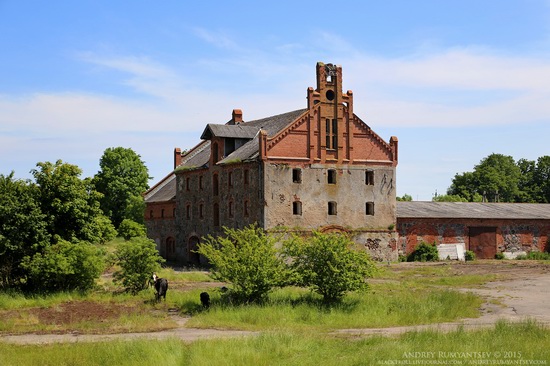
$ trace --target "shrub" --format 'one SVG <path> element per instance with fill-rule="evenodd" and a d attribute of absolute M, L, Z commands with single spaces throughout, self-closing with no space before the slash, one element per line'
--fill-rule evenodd
<path fill-rule="evenodd" d="M 422 262 L 433 261 L 437 261 L 439 258 L 437 247 L 435 245 L 431 245 L 424 242 L 421 242 L 415 249 L 413 252 L 408 255 L 407 260 L 409 262 L 419 261 Z"/>
<path fill-rule="evenodd" d="M 476 255 L 473 251 L 467 250 L 465 253 L 465 261 L 474 261 L 476 259 Z"/>
<path fill-rule="evenodd" d="M 500 252 L 495 254 L 495 259 L 500 260 L 506 259 L 505 258 L 505 257 L 504 253 Z"/>
<path fill-rule="evenodd" d="M 84 290 L 92 289 L 95 285 L 95 281 L 101 274 L 104 268 L 104 252 L 88 242 L 81 242 L 73 243 L 60 239 L 57 243 L 48 247 L 41 253 L 36 254 L 32 257 L 26 256 L 21 266 L 28 272 L 27 284 L 28 288 L 34 290 L 39 289 L 45 291 Z"/>
<path fill-rule="evenodd" d="M 114 272 L 113 277 L 115 283 L 120 284 L 128 291 L 135 294 L 142 290 L 146 289 L 152 274 L 160 269 L 160 265 L 165 260 L 159 255 L 154 241 L 143 237 L 138 238 L 133 238 L 118 245 L 113 255 L 112 260 L 114 264 L 118 265 L 120 269 Z"/>
<path fill-rule="evenodd" d="M 323 234 L 314 232 L 312 237 L 306 239 L 296 238 L 284 244 L 284 251 L 291 261 L 290 266 L 294 273 L 298 284 L 309 288 L 313 291 L 323 296 L 324 302 L 331 303 L 339 301 L 348 291 L 363 290 L 367 288 L 366 278 L 372 276 L 376 270 L 374 263 L 366 252 L 353 249 L 354 244 L 348 236 L 337 234 Z"/>
<path fill-rule="evenodd" d="M 212 266 L 212 275 L 215 279 L 232 283 L 231 300 L 243 303 L 263 301 L 269 292 L 275 287 L 285 284 L 288 271 L 275 247 L 276 239 L 267 235 L 263 230 L 252 225 L 240 230 L 224 228 L 224 236 L 216 237 L 209 236 L 206 240 L 199 244 L 197 252 L 206 257 Z"/>
<path fill-rule="evenodd" d="M 518 255 L 515 259 L 522 260 L 550 260 L 550 253 L 544 252 L 538 252 L 532 251 L 525 255 Z"/>
<path fill-rule="evenodd" d="M 144 226 L 132 220 L 128 219 L 124 219 L 121 223 L 118 230 L 119 235 L 123 237 L 125 240 L 129 240 L 135 237 L 146 237 L 146 230 Z"/>

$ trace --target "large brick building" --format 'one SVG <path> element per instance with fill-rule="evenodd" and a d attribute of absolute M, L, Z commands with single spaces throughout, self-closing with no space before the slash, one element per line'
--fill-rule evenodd
<path fill-rule="evenodd" d="M 147 203 L 146 220 L 148 235 L 156 241 L 161 255 L 179 263 L 200 263 L 201 259 L 193 251 L 204 236 L 222 234 L 222 227 L 241 228 L 254 223 L 269 231 L 291 231 L 307 233 L 313 230 L 347 232 L 374 257 L 380 259 L 395 259 L 397 255 L 396 208 L 396 169 L 398 157 L 397 138 L 393 137 L 387 143 L 353 112 L 354 103 L 352 91 L 342 91 L 342 67 L 318 62 L 316 66 L 317 88 L 307 88 L 307 108 L 252 121 L 244 122 L 242 111 L 235 109 L 228 123 L 206 125 L 199 143 L 184 154 L 177 148 L 174 153 L 174 171 L 149 190 L 144 197 Z"/>

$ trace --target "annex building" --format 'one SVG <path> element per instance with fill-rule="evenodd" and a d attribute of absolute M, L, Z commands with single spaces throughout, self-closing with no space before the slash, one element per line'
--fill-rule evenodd
<path fill-rule="evenodd" d="M 174 149 L 174 170 L 145 193 L 146 209 L 145 217 L 149 237 L 156 241 L 160 254 L 167 259 L 181 263 L 201 264 L 201 259 L 194 251 L 204 236 L 223 234 L 223 227 L 240 228 L 255 223 L 265 230 L 276 232 L 288 231 L 307 234 L 313 230 L 347 232 L 377 260 L 397 260 L 396 201 L 396 168 L 398 161 L 398 141 L 395 136 L 385 141 L 354 113 L 354 100 L 352 91 L 343 91 L 342 67 L 332 64 L 316 63 L 316 88 L 307 88 L 307 104 L 304 108 L 252 121 L 244 121 L 242 110 L 234 109 L 230 121 L 206 125 L 197 145 L 183 154 L 179 148 Z"/>

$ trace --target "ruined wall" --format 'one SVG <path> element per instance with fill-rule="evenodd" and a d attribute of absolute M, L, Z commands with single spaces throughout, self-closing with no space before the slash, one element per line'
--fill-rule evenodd
<path fill-rule="evenodd" d="M 269 229 L 279 226 L 294 228 L 315 229 L 327 225 L 338 225 L 346 228 L 372 230 L 385 230 L 395 226 L 395 211 L 396 207 L 395 194 L 395 167 L 337 166 L 315 164 L 311 165 L 295 165 L 266 163 L 264 168 L 265 186 L 265 228 Z M 293 169 L 301 169 L 301 183 L 293 182 Z M 374 180 L 371 185 L 366 183 L 366 170 L 373 171 Z M 301 202 L 301 214 L 293 214 L 293 202 Z M 329 170 L 335 170 L 336 184 L 328 183 Z M 329 202 L 336 202 L 336 215 L 329 214 Z M 367 214 L 366 203 L 372 203 L 374 208 L 374 215 Z"/>
<path fill-rule="evenodd" d="M 210 235 L 216 236 L 223 232 L 222 227 L 241 228 L 256 222 L 262 222 L 261 208 L 263 204 L 259 171 L 260 163 L 237 163 L 221 166 L 215 166 L 209 169 L 199 169 L 177 172 L 177 201 L 176 218 L 177 234 L 176 243 L 178 260 L 184 263 L 201 261 L 191 253 L 194 245 L 204 237 Z"/>
<path fill-rule="evenodd" d="M 545 251 L 548 243 L 550 228 L 550 220 L 518 220 L 456 219 L 415 219 L 397 218 L 397 230 L 399 234 L 399 238 L 397 247 L 399 254 L 406 254 L 411 253 L 419 242 L 442 244 L 451 243 L 465 243 L 466 250 L 470 250 L 470 227 L 494 227 L 496 231 L 496 252 L 510 253 L 538 251 Z"/>

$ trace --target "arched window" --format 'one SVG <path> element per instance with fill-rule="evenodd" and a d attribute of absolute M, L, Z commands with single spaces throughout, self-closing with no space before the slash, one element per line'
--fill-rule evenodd
<path fill-rule="evenodd" d="M 168 237 L 166 240 L 166 257 L 167 259 L 171 259 L 175 258 L 176 251 L 175 240 L 173 237 Z"/>
<path fill-rule="evenodd" d="M 218 196 L 219 194 L 219 185 L 218 174 L 214 174 L 212 178 L 213 196 Z"/>
<path fill-rule="evenodd" d="M 219 206 L 216 202 L 213 206 L 213 211 L 214 209 L 213 216 L 213 225 L 216 227 L 220 226 L 219 225 Z"/>

